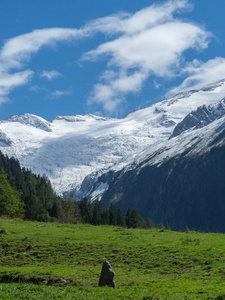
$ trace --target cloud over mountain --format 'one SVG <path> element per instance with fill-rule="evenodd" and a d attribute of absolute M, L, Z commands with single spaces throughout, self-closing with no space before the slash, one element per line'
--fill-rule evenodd
<path fill-rule="evenodd" d="M 153 5 L 143 9 L 132 15 L 127 15 L 121 14 L 100 19 L 92 23 L 93 28 L 111 35 L 108 41 L 99 45 L 96 49 L 92 50 L 84 55 L 83 59 L 90 60 L 96 60 L 103 57 L 107 59 L 107 76 L 102 76 L 100 82 L 95 85 L 89 100 L 90 103 L 99 103 L 103 105 L 105 110 L 112 111 L 127 93 L 133 93 L 140 91 L 146 79 L 153 75 L 159 77 L 171 77 L 180 72 L 181 64 L 181 59 L 184 63 L 184 52 L 189 49 L 203 49 L 207 47 L 210 35 L 209 33 L 194 23 L 180 20 L 175 15 L 191 8 L 188 1 L 176 0 L 178 1 L 169 1 L 163 4 Z"/>

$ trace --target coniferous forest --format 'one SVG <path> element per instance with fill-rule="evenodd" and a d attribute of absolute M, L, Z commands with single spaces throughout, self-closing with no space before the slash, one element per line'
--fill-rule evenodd
<path fill-rule="evenodd" d="M 79 201 L 74 201 L 57 196 L 53 190 L 49 179 L 44 175 L 40 176 L 35 174 L 29 169 L 21 168 L 19 161 L 12 157 L 10 158 L 4 155 L 0 151 L 0 216 L 19 217 L 28 220 L 47 222 L 52 222 L 57 221 L 63 223 L 83 223 L 95 225 L 112 225 L 131 228 L 145 228 L 146 226 L 150 228 L 157 226 L 150 220 L 146 224 L 145 220 L 141 217 L 135 209 L 132 210 L 128 209 L 125 217 L 123 215 L 120 209 L 116 209 L 112 204 L 107 208 L 103 207 L 102 203 L 98 201 L 91 203 L 85 198 Z"/>

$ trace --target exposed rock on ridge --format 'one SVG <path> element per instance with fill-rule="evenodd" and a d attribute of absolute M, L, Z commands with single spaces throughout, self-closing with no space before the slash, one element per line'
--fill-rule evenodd
<path fill-rule="evenodd" d="M 51 127 L 51 123 L 38 116 L 26 113 L 25 114 L 18 116 L 19 115 L 14 115 L 9 118 L 6 119 L 5 122 L 18 122 L 22 124 L 28 125 L 50 132 L 52 131 Z"/>
<path fill-rule="evenodd" d="M 184 118 L 182 122 L 178 123 L 173 132 L 173 133 L 170 138 L 177 136 L 183 132 L 190 129 L 196 130 L 195 129 L 201 128 L 222 117 L 225 113 L 225 99 L 223 99 L 217 104 L 208 106 L 204 105 L 200 107 L 198 107 L 196 111 L 193 111 Z"/>

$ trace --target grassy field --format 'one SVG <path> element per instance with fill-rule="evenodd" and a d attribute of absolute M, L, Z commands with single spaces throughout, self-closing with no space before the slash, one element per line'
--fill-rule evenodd
<path fill-rule="evenodd" d="M 0 299 L 95 299 L 219 299 L 225 299 L 225 234 L 205 234 L 192 231 L 185 233 L 154 229 L 155 230 L 129 229 L 109 226 L 67 225 L 52 223 L 27 222 L 18 220 L 0 219 Z M 106 287 L 98 288 L 98 281 L 101 270 L 102 262 L 107 259 L 115 272 L 116 289 Z"/>

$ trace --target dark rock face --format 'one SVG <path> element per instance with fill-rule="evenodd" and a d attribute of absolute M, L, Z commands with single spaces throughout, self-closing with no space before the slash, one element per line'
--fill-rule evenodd
<path fill-rule="evenodd" d="M 195 111 L 193 111 L 189 114 L 179 123 L 178 123 L 170 137 L 171 138 L 175 137 L 181 134 L 181 133 L 190 129 L 196 129 L 204 127 L 225 115 L 225 99 L 222 99 L 217 105 L 213 105 L 207 106 L 204 105 L 200 107 Z"/>
<path fill-rule="evenodd" d="M 114 272 L 111 268 L 111 266 L 109 262 L 108 261 L 104 261 L 103 264 L 99 281 L 99 287 L 105 286 L 109 286 L 115 288 L 115 284 L 114 277 L 115 273 Z"/>
<path fill-rule="evenodd" d="M 143 166 L 139 166 L 135 169 L 124 172 L 119 172 L 114 174 L 113 179 L 109 184 L 109 188 L 102 197 L 102 202 L 106 206 L 113 202 L 116 207 L 119 208 L 126 214 L 127 208 L 136 209 L 147 221 L 149 217 L 153 222 L 158 223 L 163 222 L 164 224 L 168 223 L 173 230 L 184 230 L 186 225 L 191 229 L 203 231 L 225 232 L 225 224 L 224 220 L 225 210 L 225 142 L 219 147 L 213 148 L 209 151 L 200 155 L 189 156 L 184 153 L 178 156 L 171 158 L 161 165 Z"/>

